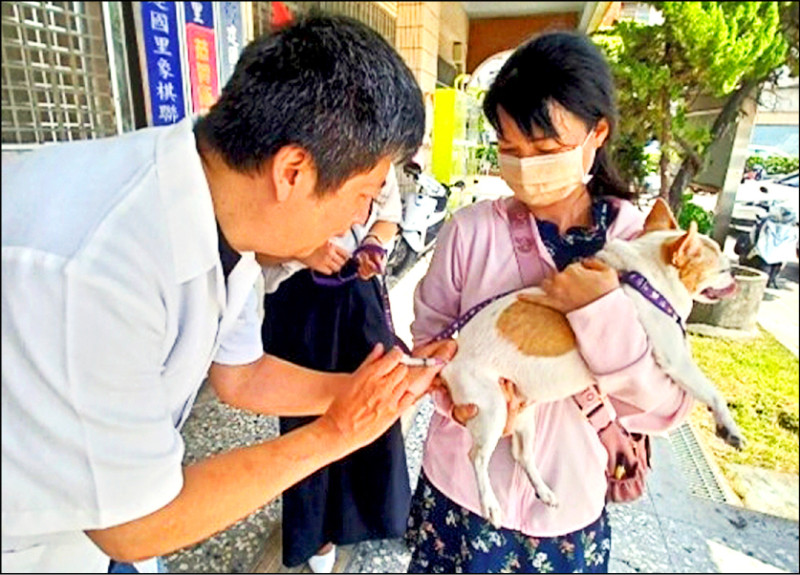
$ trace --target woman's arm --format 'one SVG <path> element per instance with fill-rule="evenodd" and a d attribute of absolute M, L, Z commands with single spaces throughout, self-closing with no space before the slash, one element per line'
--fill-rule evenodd
<path fill-rule="evenodd" d="M 562 272 L 544 280 L 541 285 L 547 295 L 539 296 L 520 295 L 520 299 L 544 304 L 565 314 L 575 334 L 580 352 L 589 369 L 596 376 L 601 389 L 614 399 L 620 419 L 628 429 L 645 432 L 666 430 L 679 423 L 691 407 L 692 399 L 684 390 L 673 382 L 656 363 L 652 353 L 652 348 L 632 302 L 619 287 L 616 271 L 597 260 L 586 260 L 569 266 Z"/>

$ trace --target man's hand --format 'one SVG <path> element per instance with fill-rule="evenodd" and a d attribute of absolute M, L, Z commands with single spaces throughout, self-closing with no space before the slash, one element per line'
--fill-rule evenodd
<path fill-rule="evenodd" d="M 619 287 L 617 272 L 612 268 L 594 258 L 590 258 L 571 264 L 561 272 L 543 280 L 539 287 L 544 291 L 545 295 L 539 295 L 523 293 L 518 296 L 518 300 L 544 305 L 565 314 L 585 306 Z"/>
<path fill-rule="evenodd" d="M 453 339 L 445 339 L 432 342 L 413 349 L 412 357 L 429 358 L 438 358 L 448 363 L 454 356 L 457 350 L 457 342 Z M 434 375 L 431 379 L 426 388 L 422 390 L 421 385 L 415 385 L 414 388 L 420 396 L 426 392 L 437 388 L 444 387 L 444 383 L 439 376 L 440 369 L 435 371 Z M 419 370 L 423 368 L 412 368 L 415 370 Z"/>
<path fill-rule="evenodd" d="M 412 352 L 412 356 L 423 358 L 436 357 L 448 362 L 453 358 L 457 350 L 457 342 L 453 339 L 449 338 L 436 341 L 415 348 Z M 439 388 L 446 388 L 444 383 L 437 373 L 430 385 L 431 390 Z"/>
<path fill-rule="evenodd" d="M 309 268 L 315 271 L 328 275 L 333 274 L 338 272 L 349 258 L 350 254 L 343 248 L 329 241 L 318 248 L 308 256 L 298 259 Z"/>
<path fill-rule="evenodd" d="M 372 442 L 389 428 L 403 412 L 428 390 L 434 377 L 442 369 L 442 365 L 420 368 L 409 368 L 399 362 L 404 354 L 397 347 L 383 355 L 383 346 L 379 343 L 351 377 L 349 388 L 337 397 L 320 419 L 337 436 L 355 450 Z"/>

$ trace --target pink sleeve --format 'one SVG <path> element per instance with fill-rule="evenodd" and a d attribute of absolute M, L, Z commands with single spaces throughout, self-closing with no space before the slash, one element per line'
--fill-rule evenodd
<path fill-rule="evenodd" d="M 461 269 L 458 256 L 461 252 L 458 243 L 458 232 L 455 220 L 450 220 L 443 227 L 437 239 L 434 253 L 428 271 L 416 288 L 414 296 L 414 319 L 411 325 L 413 348 L 429 342 L 440 332 L 459 316 L 461 293 Z M 452 420 L 452 401 L 449 394 L 444 390 L 438 389 L 430 393 L 436 412 Z"/>
<path fill-rule="evenodd" d="M 612 397 L 623 425 L 631 431 L 650 432 L 663 431 L 678 425 L 692 407 L 692 399 L 686 392 L 672 381 L 655 362 L 647 336 L 639 321 L 633 302 L 619 288 L 587 305 L 566 315 L 576 335 L 581 353 L 589 368 L 596 376 L 601 389 Z"/>
<path fill-rule="evenodd" d="M 442 389 L 437 389 L 429 393 L 433 402 L 434 408 L 440 414 L 449 419 L 453 419 L 452 414 L 453 403 L 449 393 Z"/>
<path fill-rule="evenodd" d="M 462 284 L 461 277 L 459 234 L 456 219 L 452 219 L 444 225 L 437 239 L 433 256 L 428 271 L 417 286 L 414 295 L 414 319 L 410 327 L 414 347 L 427 343 L 459 316 Z"/>

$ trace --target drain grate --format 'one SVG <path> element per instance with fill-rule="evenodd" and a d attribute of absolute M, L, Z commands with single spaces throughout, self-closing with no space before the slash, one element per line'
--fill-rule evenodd
<path fill-rule="evenodd" d="M 719 485 L 702 449 L 688 423 L 684 423 L 669 433 L 669 440 L 675 455 L 687 480 L 689 490 L 692 495 L 724 503 L 728 501 L 724 491 Z"/>

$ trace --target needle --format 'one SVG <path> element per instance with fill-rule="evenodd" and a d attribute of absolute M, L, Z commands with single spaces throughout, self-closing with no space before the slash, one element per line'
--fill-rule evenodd
<path fill-rule="evenodd" d="M 445 361 L 439 358 L 421 358 L 405 356 L 399 362 L 407 366 L 422 367 L 428 367 L 445 365 Z"/>

